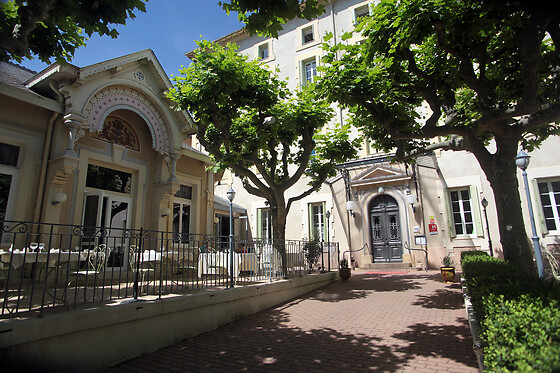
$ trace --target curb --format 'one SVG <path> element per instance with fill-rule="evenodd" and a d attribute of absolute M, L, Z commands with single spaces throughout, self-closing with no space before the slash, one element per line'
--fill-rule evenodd
<path fill-rule="evenodd" d="M 479 368 L 479 370 L 481 373 L 485 371 L 483 351 L 483 346 L 482 342 L 480 338 L 480 329 L 478 321 L 476 318 L 469 295 L 467 293 L 465 278 L 461 278 L 461 285 L 467 317 L 472 338 L 473 338 L 473 350 L 476 356 Z"/>

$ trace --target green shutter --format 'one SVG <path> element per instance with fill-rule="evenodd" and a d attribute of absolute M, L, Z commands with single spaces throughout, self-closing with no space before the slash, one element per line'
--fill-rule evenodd
<path fill-rule="evenodd" d="M 534 207 L 534 212 L 536 223 L 540 228 L 540 230 L 543 235 L 549 233 L 547 228 L 539 190 L 538 185 L 538 179 L 533 179 L 530 186 L 531 190 L 531 196 L 535 202 Z"/>
<path fill-rule="evenodd" d="M 480 209 L 480 205 L 479 196 L 476 186 L 472 185 L 468 188 L 471 196 L 471 200 L 473 211 L 473 217 L 475 225 L 476 233 L 478 237 L 484 237 L 484 230 L 482 222 L 482 218 Z"/>
<path fill-rule="evenodd" d="M 323 226 L 322 228 L 323 232 L 322 237 L 324 237 L 324 241 L 327 242 L 329 241 L 327 235 L 326 236 L 326 231 L 327 221 L 325 213 L 326 213 L 326 203 L 324 202 L 322 202 L 322 208 L 323 222 Z"/>
<path fill-rule="evenodd" d="M 445 187 L 444 192 L 444 198 L 445 208 L 447 212 L 447 219 L 449 231 L 449 237 L 452 238 L 456 237 L 455 229 L 454 227 L 453 214 L 451 201 L 449 189 Z"/>
<path fill-rule="evenodd" d="M 257 209 L 257 238 L 263 238 L 262 225 L 262 209 L 258 208 L 260 209 Z"/>
<path fill-rule="evenodd" d="M 310 242 L 313 238 L 313 211 L 312 206 L 314 206 L 310 203 L 308 203 L 308 235 Z"/>

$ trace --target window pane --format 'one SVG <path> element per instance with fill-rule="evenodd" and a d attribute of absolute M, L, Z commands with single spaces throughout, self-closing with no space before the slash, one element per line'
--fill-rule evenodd
<path fill-rule="evenodd" d="M 465 190 L 461 190 L 461 196 L 462 200 L 470 200 L 470 194 L 468 190 L 469 189 L 463 189 Z"/>
<path fill-rule="evenodd" d="M 89 164 L 86 179 L 86 186 L 88 187 L 123 193 L 131 194 L 131 190 L 132 174 L 100 166 Z"/>
<path fill-rule="evenodd" d="M 555 181 L 551 182 L 551 185 L 553 192 L 560 192 L 560 181 Z"/>
<path fill-rule="evenodd" d="M 0 220 L 4 221 L 6 214 L 8 201 L 9 199 L 9 195 L 12 179 L 12 175 L 4 174 L 0 174 Z"/>
<path fill-rule="evenodd" d="M 467 223 L 466 226 L 466 233 L 469 234 L 473 234 L 474 229 L 474 225 L 471 223 Z"/>
<path fill-rule="evenodd" d="M 544 183 L 538 183 L 539 192 L 542 194 L 543 193 L 548 193 L 548 186 L 546 182 Z"/>
<path fill-rule="evenodd" d="M 450 194 L 452 202 L 453 201 L 458 201 L 458 193 L 457 191 L 452 191 Z"/>
<path fill-rule="evenodd" d="M 19 154 L 19 147 L 17 146 L 4 143 L 0 143 L 0 164 L 2 164 L 10 166 L 17 167 L 18 160 Z"/>

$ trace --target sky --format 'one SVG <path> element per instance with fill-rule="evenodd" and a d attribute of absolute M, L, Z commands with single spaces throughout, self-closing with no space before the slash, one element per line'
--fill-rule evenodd
<path fill-rule="evenodd" d="M 146 13 L 136 12 L 136 18 L 127 20 L 127 25 L 116 27 L 120 35 L 115 40 L 107 36 L 101 37 L 94 33 L 85 46 L 77 49 L 74 57 L 70 63 L 78 67 L 82 67 L 146 49 L 152 49 L 168 76 L 178 75 L 181 65 L 188 66 L 190 61 L 184 54 L 196 48 L 196 41 L 201 39 L 215 40 L 243 27 L 242 23 L 237 20 L 237 12 L 228 16 L 218 4 L 219 0 L 150 0 L 146 6 Z M 21 64 L 27 68 L 39 72 L 48 66 L 37 59 L 24 60 Z"/>

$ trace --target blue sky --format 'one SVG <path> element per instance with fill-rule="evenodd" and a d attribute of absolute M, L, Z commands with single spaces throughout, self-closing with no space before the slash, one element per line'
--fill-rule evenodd
<path fill-rule="evenodd" d="M 119 35 L 117 39 L 93 35 L 84 47 L 77 50 L 71 63 L 79 67 L 85 66 L 149 48 L 153 50 L 168 76 L 177 75 L 181 65 L 187 66 L 191 62 L 184 54 L 196 48 L 195 41 L 201 39 L 214 40 L 218 38 L 243 27 L 242 23 L 237 20 L 237 12 L 228 16 L 218 5 L 219 0 L 150 0 L 147 4 L 145 13 L 138 13 L 135 19 L 127 21 L 127 25 L 118 27 Z M 48 66 L 37 59 L 23 61 L 21 65 L 38 72 Z"/>

